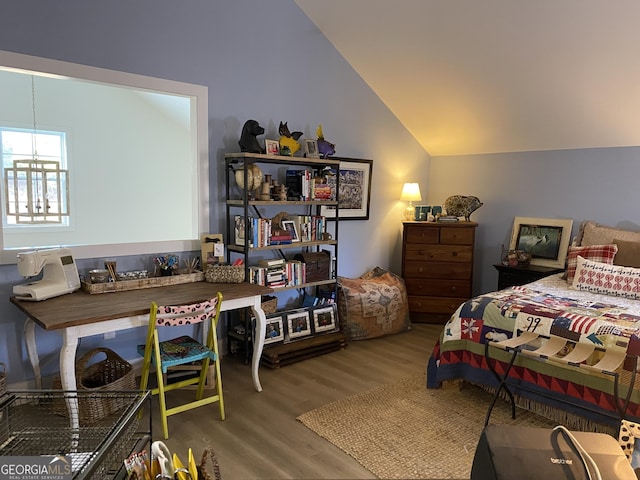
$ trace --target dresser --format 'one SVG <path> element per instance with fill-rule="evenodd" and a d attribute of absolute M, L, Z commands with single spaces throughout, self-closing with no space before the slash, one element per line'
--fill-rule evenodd
<path fill-rule="evenodd" d="M 407 288 L 411 321 L 421 323 L 445 323 L 460 304 L 472 296 L 473 264 L 476 222 L 441 223 L 433 222 L 403 222 L 402 274 Z"/>

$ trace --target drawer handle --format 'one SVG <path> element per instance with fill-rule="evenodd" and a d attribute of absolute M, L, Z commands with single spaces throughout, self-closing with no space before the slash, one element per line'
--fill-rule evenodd
<path fill-rule="evenodd" d="M 423 267 L 419 267 L 418 270 L 419 273 L 423 273 L 424 270 Z"/>
<path fill-rule="evenodd" d="M 456 286 L 452 286 L 450 290 L 452 291 L 450 292 L 455 292 L 457 291 L 457 287 Z"/>
<path fill-rule="evenodd" d="M 455 257 L 459 254 L 457 253 L 459 252 L 455 251 L 453 253 L 452 251 L 452 256 Z"/>

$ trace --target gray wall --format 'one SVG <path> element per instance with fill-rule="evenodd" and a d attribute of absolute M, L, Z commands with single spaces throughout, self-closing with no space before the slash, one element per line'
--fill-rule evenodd
<path fill-rule="evenodd" d="M 442 203 L 447 196 L 458 193 L 478 196 L 485 204 L 470 217 L 479 223 L 474 273 L 474 289 L 476 293 L 494 290 L 497 285 L 497 273 L 492 265 L 499 262 L 502 244 L 508 247 L 514 216 L 573 219 L 573 235 L 577 234 L 580 223 L 586 219 L 609 225 L 632 230 L 640 230 L 640 217 L 637 204 L 640 197 L 638 182 L 640 175 L 640 147 L 621 148 L 593 149 L 440 157 L 431 158 L 429 202 L 435 204 Z"/>
<path fill-rule="evenodd" d="M 337 156 L 374 159 L 370 221 L 345 221 L 340 228 L 339 275 L 356 276 L 377 265 L 399 272 L 401 249 L 401 216 L 404 205 L 398 200 L 403 182 L 418 181 L 424 189 L 428 181 L 428 155 L 300 10 L 292 0 L 196 0 L 185 2 L 154 0 L 91 2 L 80 0 L 63 0 L 52 2 L 23 0 L 3 3 L 0 50 L 10 51 L 209 86 L 209 132 L 212 233 L 223 232 L 223 190 L 221 182 L 224 152 L 240 151 L 237 143 L 242 125 L 248 118 L 256 118 L 266 129 L 266 138 L 276 138 L 279 121 L 287 121 L 291 129 L 303 131 L 306 137 L 314 137 L 317 125 L 322 123 L 326 139 L 337 144 Z M 14 266 L 0 266 L 0 361 L 7 364 L 9 381 L 14 383 L 33 378 L 22 340 L 23 317 L 9 302 L 12 286 L 22 281 Z M 80 348 L 81 353 L 96 344 L 104 344 L 127 358 L 135 358 L 135 344 L 142 342 L 142 332 L 119 332 L 114 340 L 84 339 Z M 45 376 L 56 372 L 60 337 L 56 332 L 44 332 L 38 329 L 37 340 Z M 118 259 L 118 266 L 139 268 L 136 258 Z M 79 266 L 100 263 L 99 258 Z"/>

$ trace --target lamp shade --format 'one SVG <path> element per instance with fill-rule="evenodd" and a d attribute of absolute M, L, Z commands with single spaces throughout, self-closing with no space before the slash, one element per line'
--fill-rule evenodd
<path fill-rule="evenodd" d="M 402 201 L 414 202 L 415 201 L 420 201 L 422 200 L 420 192 L 419 183 L 404 183 L 400 199 Z"/>

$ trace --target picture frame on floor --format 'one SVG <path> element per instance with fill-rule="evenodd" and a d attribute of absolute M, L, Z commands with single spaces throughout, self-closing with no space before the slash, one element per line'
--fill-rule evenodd
<path fill-rule="evenodd" d="M 265 334 L 264 343 L 266 345 L 272 344 L 280 342 L 284 340 L 284 329 L 283 314 L 275 314 L 267 316 L 266 325 L 266 330 Z"/>
<path fill-rule="evenodd" d="M 336 321 L 335 306 L 333 305 L 324 307 L 316 308 L 312 310 L 314 332 L 317 333 L 335 330 L 336 326 Z"/>
<path fill-rule="evenodd" d="M 312 331 L 309 316 L 309 312 L 306 310 L 302 310 L 298 311 L 287 313 L 286 320 L 287 318 L 287 326 L 288 338 L 293 339 L 303 337 L 310 335 Z"/>

